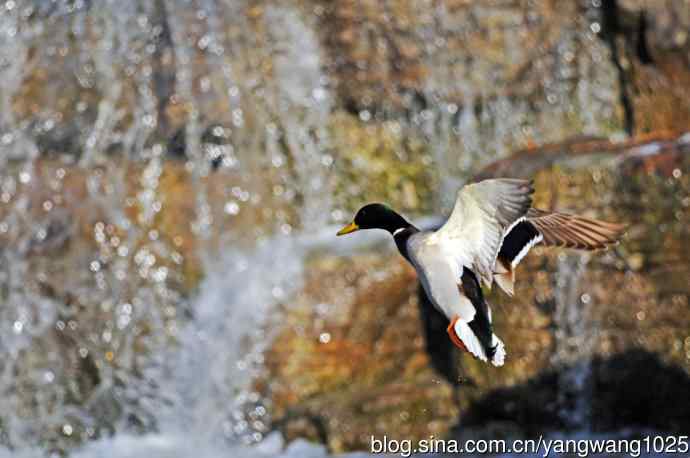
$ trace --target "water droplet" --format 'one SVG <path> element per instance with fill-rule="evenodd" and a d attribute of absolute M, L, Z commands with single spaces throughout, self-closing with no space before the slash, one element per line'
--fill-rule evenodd
<path fill-rule="evenodd" d="M 198 44 L 199 49 L 203 50 L 207 48 L 211 42 L 212 40 L 211 36 L 207 34 L 208 35 L 205 35 L 199 39 Z"/>
<path fill-rule="evenodd" d="M 225 213 L 231 215 L 237 215 L 239 211 L 240 208 L 236 201 L 229 201 L 225 203 L 224 209 Z"/>
<path fill-rule="evenodd" d="M 279 299 L 279 300 L 283 298 L 285 293 L 283 289 L 279 286 L 276 286 L 272 288 L 272 294 L 274 298 Z"/>
<path fill-rule="evenodd" d="M 272 158 L 272 165 L 277 168 L 280 167 L 284 164 L 284 160 L 282 156 L 283 155 L 275 154 Z"/>
<path fill-rule="evenodd" d="M 241 109 L 234 109 L 232 112 L 232 121 L 234 126 L 237 127 L 242 127 L 244 123 L 243 112 Z"/>
<path fill-rule="evenodd" d="M 131 320 L 130 316 L 126 315 L 121 315 L 123 316 L 118 317 L 117 323 L 118 329 L 122 330 L 126 328 L 130 322 Z"/>
<path fill-rule="evenodd" d="M 324 100 L 327 96 L 327 92 L 324 88 L 318 87 L 319 88 L 315 88 L 312 92 L 312 94 L 315 100 L 318 101 Z"/>
<path fill-rule="evenodd" d="M 152 277 L 155 282 L 159 282 L 160 283 L 165 281 L 167 277 L 168 273 L 168 269 L 166 267 L 162 266 L 157 269 L 154 270 Z"/>
<path fill-rule="evenodd" d="M 54 381 L 55 377 L 54 373 L 52 371 L 48 370 L 49 371 L 45 371 L 43 375 L 43 378 L 46 383 L 51 383 Z"/>
<path fill-rule="evenodd" d="M 156 125 L 157 121 L 155 116 L 150 114 L 148 114 L 144 116 L 143 115 L 142 122 L 146 127 L 150 128 L 154 128 Z"/>
<path fill-rule="evenodd" d="M 208 92 L 211 88 L 211 80 L 207 77 L 202 77 L 200 81 L 200 88 L 202 92 Z"/>
<path fill-rule="evenodd" d="M 319 341 L 324 344 L 330 343 L 331 337 L 330 333 L 324 332 L 325 333 L 321 333 L 319 337 Z"/>
<path fill-rule="evenodd" d="M 35 237 L 39 240 L 37 241 L 44 241 L 47 236 L 47 232 L 45 228 L 40 228 L 37 233 Z"/>

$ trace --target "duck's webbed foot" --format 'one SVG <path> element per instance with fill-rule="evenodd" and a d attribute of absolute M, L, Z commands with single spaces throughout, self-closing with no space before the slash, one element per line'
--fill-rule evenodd
<path fill-rule="evenodd" d="M 455 346 L 464 351 L 468 351 L 466 347 L 459 337 L 455 331 L 455 326 L 456 322 L 461 318 L 457 315 L 453 317 L 453 318 L 447 328 L 447 332 L 451 340 Z"/>

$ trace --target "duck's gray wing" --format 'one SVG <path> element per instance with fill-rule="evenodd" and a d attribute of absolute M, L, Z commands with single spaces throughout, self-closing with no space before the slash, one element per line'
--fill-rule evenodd
<path fill-rule="evenodd" d="M 494 265 L 505 233 L 524 217 L 532 202 L 531 195 L 534 191 L 531 181 L 518 179 L 492 179 L 465 186 L 459 191 L 453 211 L 444 225 L 433 235 L 434 241 L 440 245 L 447 256 L 452 256 L 460 266 L 468 266 L 476 273 L 485 285 L 492 286 Z"/>

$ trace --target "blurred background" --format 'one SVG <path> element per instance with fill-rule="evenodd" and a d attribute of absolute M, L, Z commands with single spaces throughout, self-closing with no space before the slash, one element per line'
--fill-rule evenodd
<path fill-rule="evenodd" d="M 533 438 L 541 434 L 569 437 L 633 437 L 643 431 L 665 434 L 690 432 L 690 252 L 688 245 L 690 214 L 690 2 L 681 0 L 254 0 L 1 0 L 0 5 L 0 456 L 142 457 L 147 456 L 320 456 L 368 449 L 370 435 L 416 440 L 429 437 L 482 438 Z M 415 276 L 385 234 L 365 233 L 335 239 L 335 232 L 364 202 L 385 201 L 425 227 L 439 223 L 452 206 L 459 185 L 490 176 L 534 177 L 537 206 L 630 224 L 624 243 L 607 252 L 587 254 L 538 248 L 520 265 L 516 298 L 491 293 L 496 325 L 508 348 L 507 365 L 496 370 L 449 346 L 444 323 L 419 294 Z"/>

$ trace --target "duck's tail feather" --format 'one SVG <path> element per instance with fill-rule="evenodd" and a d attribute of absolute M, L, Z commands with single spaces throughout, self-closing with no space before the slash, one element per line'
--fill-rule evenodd
<path fill-rule="evenodd" d="M 503 365 L 505 357 L 505 349 L 503 343 L 493 332 L 491 308 L 484 297 L 476 275 L 469 269 L 465 267 L 461 280 L 461 294 L 469 299 L 476 312 L 470 321 L 459 316 L 452 317 L 448 330 L 448 334 L 455 345 L 471 354 L 484 362 L 490 362 L 497 366 Z"/>
<path fill-rule="evenodd" d="M 479 337 L 471 327 L 472 322 L 467 323 L 459 319 L 454 319 L 448 329 L 452 341 L 460 348 L 468 352 L 482 361 L 489 362 L 495 366 L 501 366 L 504 364 L 506 353 L 504 344 L 500 338 L 492 333 L 489 345 L 483 344 Z"/>
<path fill-rule="evenodd" d="M 492 348 L 495 350 L 491 359 L 491 363 L 495 366 L 499 367 L 504 365 L 506 355 L 505 346 L 502 340 L 494 334 L 492 336 Z"/>

